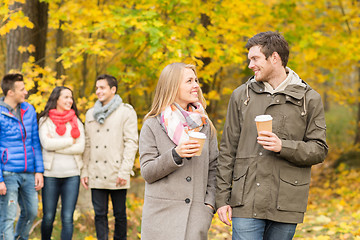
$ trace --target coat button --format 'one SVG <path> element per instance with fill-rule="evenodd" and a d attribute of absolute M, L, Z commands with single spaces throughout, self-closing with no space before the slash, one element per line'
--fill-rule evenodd
<path fill-rule="evenodd" d="M 104 179 L 106 179 L 106 176 L 104 176 Z"/>
<path fill-rule="evenodd" d="M 104 162 L 105 163 L 107 163 L 106 159 Z"/>
<path fill-rule="evenodd" d="M 260 152 L 259 155 L 262 156 L 262 152 Z"/>
<path fill-rule="evenodd" d="M 98 176 L 94 177 L 97 178 L 98 178 Z"/>
<path fill-rule="evenodd" d="M 190 203 L 190 199 L 188 198 L 186 198 L 185 201 L 185 203 L 188 203 L 186 204 Z"/>
<path fill-rule="evenodd" d="M 191 177 L 189 175 L 187 178 L 186 176 L 186 181 L 189 182 L 191 181 Z"/>
<path fill-rule="evenodd" d="M 106 148 L 106 145 L 103 147 Z"/>
<path fill-rule="evenodd" d="M 255 217 L 258 215 L 255 213 L 252 215 Z"/>
<path fill-rule="evenodd" d="M 97 131 L 98 132 L 100 132 L 99 128 Z"/>
<path fill-rule="evenodd" d="M 95 163 L 98 163 L 98 160 L 96 160 Z"/>
<path fill-rule="evenodd" d="M 260 183 L 256 183 L 257 186 L 260 186 Z"/>
<path fill-rule="evenodd" d="M 299 181 L 295 181 L 295 184 L 299 183 L 297 182 Z"/>
<path fill-rule="evenodd" d="M 97 149 L 98 147 L 99 146 L 94 147 Z"/>
<path fill-rule="evenodd" d="M 109 132 L 109 129 L 107 129 L 107 132 Z"/>

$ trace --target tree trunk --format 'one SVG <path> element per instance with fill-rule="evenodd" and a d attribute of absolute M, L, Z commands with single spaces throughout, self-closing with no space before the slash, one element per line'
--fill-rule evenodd
<path fill-rule="evenodd" d="M 83 55 L 83 62 L 82 66 L 83 64 L 82 73 L 82 82 L 81 86 L 82 85 L 79 90 L 80 90 L 79 93 L 79 97 L 84 97 L 85 95 L 85 90 L 87 83 L 87 75 L 88 71 L 87 64 L 88 55 L 89 54 L 85 53 Z"/>
<path fill-rule="evenodd" d="M 59 26 L 56 32 L 56 44 L 55 55 L 55 59 L 59 58 L 60 56 L 59 50 L 63 47 L 64 33 L 62 29 L 61 29 L 63 22 L 62 20 L 59 20 Z M 55 69 L 56 71 L 56 78 L 58 79 L 63 75 L 65 74 L 65 70 L 62 64 L 62 61 L 56 61 Z M 63 0 L 59 3 L 58 8 L 59 8 L 62 6 L 63 2 Z"/>
<path fill-rule="evenodd" d="M 39 2 L 39 0 L 27 0 L 25 4 L 22 4 L 18 2 L 14 2 L 14 4 L 8 7 L 11 10 L 17 11 L 22 10 L 24 13 L 34 25 L 34 29 L 30 29 L 25 27 L 12 30 L 10 32 L 7 36 L 7 49 L 6 68 L 6 72 L 9 72 L 11 69 L 20 70 L 24 62 L 28 61 L 28 59 L 31 55 L 35 57 L 35 63 L 42 67 L 46 66 L 45 65 L 46 39 L 47 30 L 48 8 L 48 4 L 44 2 Z M 31 53 L 25 52 L 21 53 L 17 50 L 21 46 L 27 47 L 31 44 L 35 47 L 35 52 Z"/>
<path fill-rule="evenodd" d="M 360 67 L 358 67 L 358 97 L 357 102 L 358 106 L 357 111 L 356 130 L 356 134 L 354 144 L 359 144 L 360 142 L 360 98 L 359 100 L 360 92 Z"/>

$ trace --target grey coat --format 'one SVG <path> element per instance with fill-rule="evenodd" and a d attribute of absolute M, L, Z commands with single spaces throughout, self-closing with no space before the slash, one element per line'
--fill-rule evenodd
<path fill-rule="evenodd" d="M 183 159 L 182 165 L 177 165 L 174 160 L 172 154 L 172 149 L 177 146 L 170 139 L 160 124 L 157 118 L 150 118 L 145 121 L 140 134 L 139 146 L 141 170 L 141 173 L 146 182 L 142 221 L 141 238 L 144 240 L 151 240 L 155 239 L 160 240 L 196 240 L 207 239 L 207 235 L 213 215 L 213 210 L 204 204 L 215 206 L 216 167 L 218 154 L 218 146 L 215 132 L 211 136 L 211 129 L 208 123 L 201 131 L 208 136 L 201 156 L 188 159 Z"/>

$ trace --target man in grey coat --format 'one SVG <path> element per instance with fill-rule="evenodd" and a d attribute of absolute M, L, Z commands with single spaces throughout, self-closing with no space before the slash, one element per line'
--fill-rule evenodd
<path fill-rule="evenodd" d="M 221 141 L 217 172 L 217 183 L 216 206 L 220 220 L 228 225 L 233 225 L 233 239 L 262 239 L 285 240 L 293 238 L 297 224 L 302 222 L 306 210 L 309 190 L 311 166 L 322 162 L 327 154 L 328 148 L 326 141 L 326 129 L 323 106 L 321 100 L 320 95 L 301 79 L 296 73 L 286 66 L 289 54 L 288 42 L 278 32 L 262 32 L 249 39 L 246 46 L 248 50 L 249 68 L 253 70 L 255 75 L 246 83 L 235 89 L 229 102 L 227 116 Z M 272 131 L 261 131 L 258 135 L 254 118 L 259 115 L 271 115 L 273 119 Z"/>

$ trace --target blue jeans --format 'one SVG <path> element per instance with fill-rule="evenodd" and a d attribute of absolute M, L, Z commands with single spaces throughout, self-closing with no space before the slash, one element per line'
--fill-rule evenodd
<path fill-rule="evenodd" d="M 61 195 L 61 220 L 62 224 L 61 237 L 62 240 L 71 240 L 73 233 L 73 215 L 77 201 L 79 192 L 80 176 L 74 176 L 72 177 L 62 178 L 48 177 L 44 177 L 44 186 L 42 190 L 43 218 L 41 226 L 41 230 L 42 240 L 50 240 L 53 228 L 53 224 L 56 214 L 56 210 L 59 198 Z"/>
<path fill-rule="evenodd" d="M 29 236 L 29 232 L 37 215 L 38 203 L 38 196 L 35 187 L 35 178 L 33 173 L 19 173 L 3 171 L 4 180 L 7 190 L 6 195 L 0 195 L 0 239 L 12 240 L 15 239 L 26 240 Z M 18 203 L 20 207 L 20 215 L 16 226 L 16 230 L 14 235 L 14 224 L 16 216 Z"/>
<path fill-rule="evenodd" d="M 109 231 L 107 213 L 108 215 L 108 208 L 109 194 L 111 197 L 115 221 L 114 240 L 127 240 L 127 229 L 126 206 L 126 196 L 127 190 L 125 189 L 116 190 L 102 189 L 91 189 L 92 193 L 92 201 L 95 213 L 95 224 L 97 239 L 100 240 L 107 240 Z"/>
<path fill-rule="evenodd" d="M 291 240 L 294 236 L 297 224 L 283 223 L 267 220 L 247 218 L 232 218 L 233 232 L 232 240 L 260 240 L 262 239 L 267 240 Z"/>

